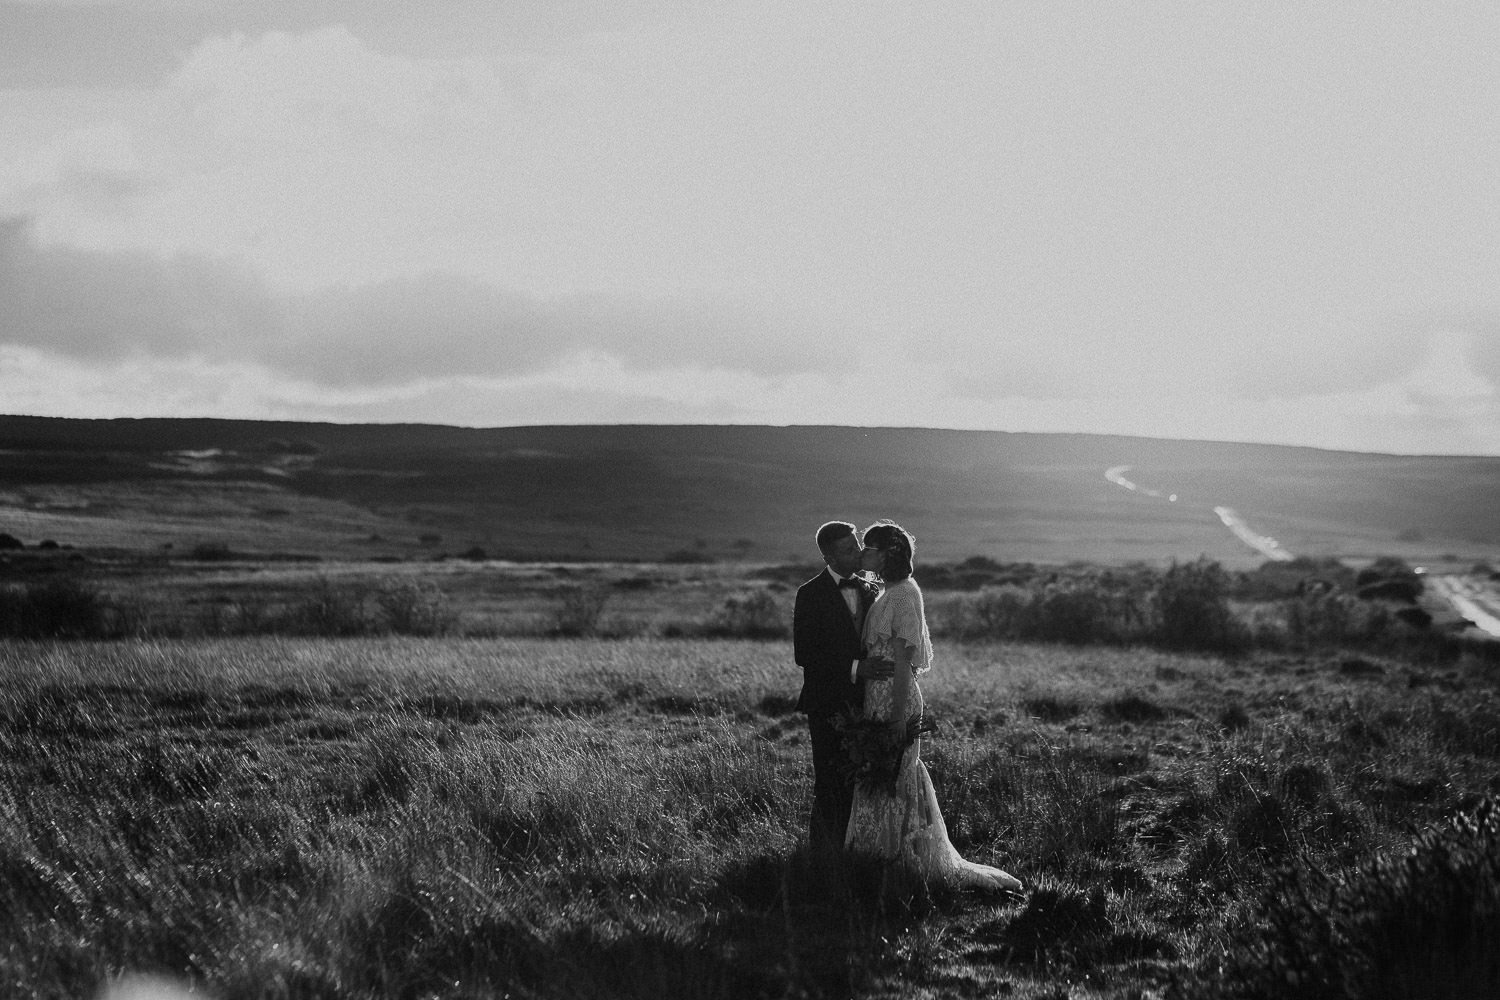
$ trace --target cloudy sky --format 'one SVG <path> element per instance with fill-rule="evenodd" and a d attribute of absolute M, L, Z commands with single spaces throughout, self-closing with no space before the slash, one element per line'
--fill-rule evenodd
<path fill-rule="evenodd" d="M 707 2 L 696 0 L 0 0 L 0 412 L 74 416 L 189 415 L 483 425 L 616 422 L 823 423 L 1097 432 L 1278 442 L 1374 451 L 1500 454 L 1500 10 L 1492 4 L 947 2 Z"/>

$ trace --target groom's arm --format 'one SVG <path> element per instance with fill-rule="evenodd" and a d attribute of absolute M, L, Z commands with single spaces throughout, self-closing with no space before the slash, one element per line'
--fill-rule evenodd
<path fill-rule="evenodd" d="M 794 662 L 803 667 L 817 667 L 824 657 L 823 643 L 819 641 L 819 630 L 812 604 L 812 595 L 803 588 L 798 590 L 794 604 L 793 621 Z"/>

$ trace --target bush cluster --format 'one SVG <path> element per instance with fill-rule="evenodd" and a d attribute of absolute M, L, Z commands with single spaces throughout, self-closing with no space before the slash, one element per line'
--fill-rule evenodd
<path fill-rule="evenodd" d="M 595 635 L 599 628 L 601 617 L 609 596 L 608 592 L 598 587 L 576 584 L 563 587 L 559 592 L 553 619 L 552 634 L 565 637 L 581 637 Z"/>
<path fill-rule="evenodd" d="M 1079 564 L 1043 570 L 1030 564 L 1002 565 L 980 556 L 949 567 L 919 568 L 918 578 L 929 593 L 929 620 L 935 634 L 961 640 L 1158 646 L 1165 649 L 1236 653 L 1252 648 L 1286 649 L 1400 647 L 1426 660 L 1451 660 L 1464 653 L 1500 660 L 1500 646 L 1475 642 L 1430 626 L 1431 615 L 1390 590 L 1421 586 L 1420 577 L 1398 560 L 1381 558 L 1359 574 L 1326 560 L 1301 560 L 1234 574 L 1206 557 L 1160 569 L 1142 565 L 1107 569 Z M 452 634 L 459 626 L 459 613 L 449 597 L 432 581 L 408 576 L 378 580 L 320 577 L 291 595 L 226 598 L 184 608 L 161 609 L 104 588 L 79 568 L 25 583 L 0 584 L 0 637 L 79 639 L 127 636 L 240 635 L 350 636 Z M 550 610 L 507 627 L 518 634 L 614 638 L 645 635 L 785 640 L 791 629 L 785 575 L 805 579 L 806 569 L 783 566 L 750 575 L 766 582 L 727 597 L 721 605 L 687 620 L 668 622 L 604 617 L 612 592 L 655 587 L 654 578 L 638 577 L 606 583 L 567 583 L 551 592 Z M 977 590 L 952 590 L 983 579 Z"/>
<path fill-rule="evenodd" d="M 1146 644 L 1172 649 L 1231 653 L 1257 647 L 1273 649 L 1388 645 L 1395 643 L 1425 655 L 1451 659 L 1462 641 L 1430 628 L 1431 614 L 1410 603 L 1421 590 L 1421 578 L 1401 561 L 1386 556 L 1358 574 L 1330 560 L 1303 560 L 1272 564 L 1251 572 L 1233 573 L 1208 558 L 1172 564 L 1163 571 L 1139 566 L 1123 570 L 1073 569 L 1035 575 L 1023 583 L 1009 582 L 932 601 L 935 630 L 956 638 L 979 640 Z M 937 576 L 939 580 L 952 580 L 951 572 Z"/>
<path fill-rule="evenodd" d="M 110 594 L 95 582 L 81 575 L 69 574 L 0 588 L 0 637 L 35 639 L 106 639 L 126 636 L 204 634 L 217 636 L 242 635 L 353 636 L 388 635 L 435 636 L 452 632 L 458 619 L 441 590 L 427 581 L 391 580 L 372 586 L 361 583 L 339 583 L 323 577 L 295 599 L 278 604 L 254 600 L 205 606 L 195 622 L 179 619 L 160 621 L 134 602 Z"/>
<path fill-rule="evenodd" d="M 119 616 L 113 614 L 100 589 L 87 580 L 75 575 L 61 575 L 40 581 L 0 589 L 0 636 L 37 639 L 50 638 L 78 639 L 83 638 L 102 638 L 117 633 Z"/>
<path fill-rule="evenodd" d="M 706 636 L 721 638 L 768 639 L 786 638 L 790 633 L 790 612 L 780 604 L 769 590 L 762 589 L 728 597 L 717 614 L 704 630 Z"/>
<path fill-rule="evenodd" d="M 1379 857 L 1338 878 L 1304 865 L 1292 866 L 1275 882 L 1226 957 L 1224 995 L 1243 998 L 1363 998 L 1463 998 L 1500 996 L 1500 853 L 1500 804 L 1492 798 L 1424 833 L 1403 853 Z"/>
<path fill-rule="evenodd" d="M 1205 558 L 1189 563 L 1174 563 L 1158 580 L 1152 594 L 1152 626 L 1155 640 L 1170 649 L 1232 650 L 1244 647 L 1246 638 L 1245 628 L 1231 611 L 1228 601 L 1229 577 L 1220 564 Z"/>
<path fill-rule="evenodd" d="M 1033 581 L 1030 585 L 990 587 L 947 603 L 940 630 L 961 638 L 1074 643 L 1154 643 L 1172 648 L 1228 651 L 1244 647 L 1248 634 L 1231 610 L 1228 600 L 1228 576 L 1216 561 L 1200 560 L 1176 565 L 1161 573 L 1138 570 L 1131 572 L 1106 571 Z"/>
<path fill-rule="evenodd" d="M 1283 602 L 1285 634 L 1291 645 L 1299 647 L 1358 644 L 1377 641 L 1390 632 L 1396 620 L 1384 604 L 1360 598 L 1342 590 L 1310 588 Z"/>
<path fill-rule="evenodd" d="M 1425 589 L 1421 578 L 1405 561 L 1392 557 L 1382 557 L 1375 560 L 1356 575 L 1355 584 L 1359 596 L 1369 600 L 1391 600 L 1413 604 Z"/>
<path fill-rule="evenodd" d="M 932 590 L 952 590 L 972 592 L 988 587 L 1027 586 L 1040 574 L 1038 568 L 1032 563 L 1004 564 L 985 556 L 971 556 L 956 564 L 925 564 L 920 572 L 924 588 Z"/>
<path fill-rule="evenodd" d="M 338 582 L 321 577 L 304 595 L 276 609 L 246 605 L 239 607 L 236 631 L 249 634 L 258 633 L 337 637 L 395 634 L 399 635 L 432 636 L 450 633 L 458 620 L 441 590 L 429 582 L 405 579 L 386 580 L 374 586 L 361 582 Z"/>

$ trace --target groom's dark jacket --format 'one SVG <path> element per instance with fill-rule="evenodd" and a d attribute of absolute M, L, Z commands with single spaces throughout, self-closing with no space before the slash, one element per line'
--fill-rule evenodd
<path fill-rule="evenodd" d="M 862 700 L 862 685 L 851 681 L 851 667 L 862 655 L 862 642 L 858 625 L 830 572 L 826 569 L 799 587 L 794 606 L 793 632 L 795 662 L 803 668 L 804 681 L 796 707 L 798 711 L 812 715 L 834 714 L 847 707 L 858 707 Z M 859 599 L 862 620 L 879 590 L 868 582 L 860 588 Z"/>

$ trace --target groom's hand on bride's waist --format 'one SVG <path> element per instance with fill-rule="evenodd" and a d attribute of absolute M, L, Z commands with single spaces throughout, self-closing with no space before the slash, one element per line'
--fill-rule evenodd
<path fill-rule="evenodd" d="M 890 679 L 894 674 L 895 665 L 893 660 L 881 657 L 865 657 L 860 660 L 856 671 L 858 679 L 864 681 Z"/>

